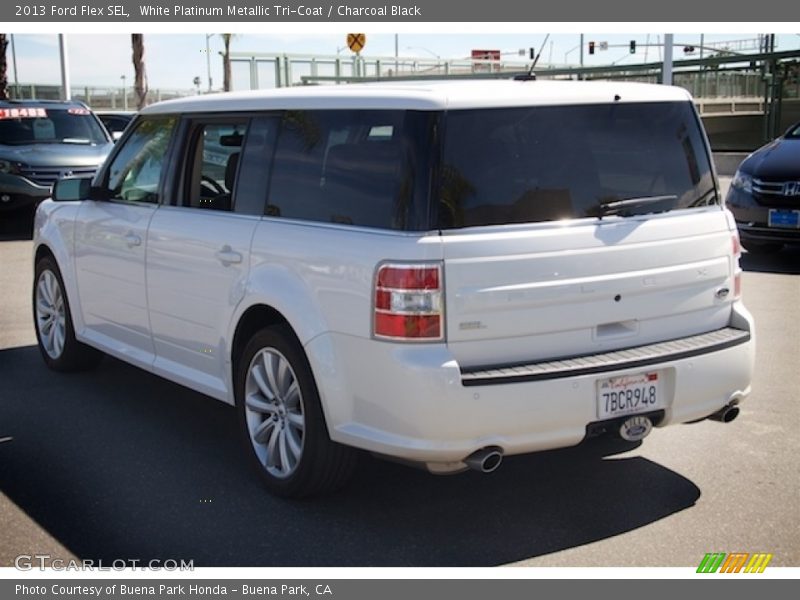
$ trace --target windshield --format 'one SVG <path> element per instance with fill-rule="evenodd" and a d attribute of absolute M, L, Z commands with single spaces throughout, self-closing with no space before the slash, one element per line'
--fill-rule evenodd
<path fill-rule="evenodd" d="M 0 109 L 0 144 L 11 145 L 23 145 L 43 143 L 102 144 L 109 142 L 96 118 L 87 109 L 78 107 L 62 108 L 42 107 L 29 107 L 22 105 L 17 107 Z"/>
<path fill-rule="evenodd" d="M 789 128 L 787 132 L 784 137 L 791 139 L 796 139 L 800 138 L 800 123 L 796 123 L 796 124 Z"/>
<path fill-rule="evenodd" d="M 444 228 L 547 221 L 598 216 L 598 207 L 622 200 L 675 197 L 669 208 L 686 208 L 716 201 L 712 172 L 705 145 L 692 105 L 688 102 L 550 106 L 501 109 L 450 111 L 447 116 L 439 191 L 439 227 Z M 655 203 L 637 202 L 640 212 L 654 211 Z M 657 210 L 665 210 L 662 202 Z"/>

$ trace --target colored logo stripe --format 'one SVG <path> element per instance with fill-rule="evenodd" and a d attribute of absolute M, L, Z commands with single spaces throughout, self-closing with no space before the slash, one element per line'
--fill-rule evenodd
<path fill-rule="evenodd" d="M 763 573 L 774 554 L 762 553 L 751 554 L 747 553 L 707 553 L 704 557 L 697 569 L 696 573 L 715 573 L 719 571 L 721 573 Z"/>
<path fill-rule="evenodd" d="M 721 568 L 721 573 L 739 573 L 749 557 L 749 553 L 733 553 L 728 555 Z"/>
<path fill-rule="evenodd" d="M 726 554 L 724 553 L 707 553 L 701 562 L 696 572 L 701 573 L 715 573 L 725 558 Z"/>
<path fill-rule="evenodd" d="M 754 554 L 744 571 L 746 573 L 763 573 L 773 556 L 772 554 L 761 553 L 759 554 Z"/>

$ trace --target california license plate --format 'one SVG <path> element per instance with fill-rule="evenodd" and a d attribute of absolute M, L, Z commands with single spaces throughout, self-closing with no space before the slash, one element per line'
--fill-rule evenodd
<path fill-rule="evenodd" d="M 597 396 L 598 418 L 602 420 L 627 415 L 646 412 L 663 408 L 664 399 L 661 389 L 661 373 L 657 371 L 602 379 L 597 382 Z"/>
<path fill-rule="evenodd" d="M 787 210 L 769 209 L 768 226 L 770 227 L 794 229 L 800 228 L 800 211 L 796 210 Z"/>

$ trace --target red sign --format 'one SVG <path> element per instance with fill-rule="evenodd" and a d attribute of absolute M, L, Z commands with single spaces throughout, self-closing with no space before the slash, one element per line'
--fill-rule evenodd
<path fill-rule="evenodd" d="M 499 61 L 501 58 L 501 50 L 471 50 L 471 58 L 474 60 L 492 60 Z"/>
<path fill-rule="evenodd" d="M 47 114 L 45 108 L 31 107 L 16 107 L 14 108 L 4 108 L 0 109 L 0 119 L 34 118 L 46 118 Z"/>

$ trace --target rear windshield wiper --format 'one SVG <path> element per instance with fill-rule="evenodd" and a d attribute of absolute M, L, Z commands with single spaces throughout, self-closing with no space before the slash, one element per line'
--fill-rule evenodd
<path fill-rule="evenodd" d="M 650 196 L 631 198 L 607 202 L 602 202 L 597 205 L 592 207 L 587 210 L 587 215 L 600 218 L 607 216 L 629 216 L 662 212 L 666 212 L 673 209 L 677 204 L 677 195 L 660 195 L 658 196 Z"/>

